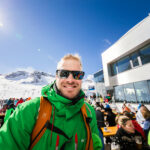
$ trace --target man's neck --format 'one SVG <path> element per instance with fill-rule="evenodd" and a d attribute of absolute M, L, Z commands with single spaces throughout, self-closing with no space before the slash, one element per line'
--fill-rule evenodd
<path fill-rule="evenodd" d="M 73 97 L 75 98 L 70 99 L 64 96 L 61 92 L 57 87 L 56 83 L 54 83 L 54 86 L 53 86 L 56 93 L 61 96 L 65 98 L 70 100 L 72 102 L 70 103 L 74 105 L 77 101 L 78 101 L 83 98 L 84 98 L 84 93 L 81 97 L 80 95 L 81 91 L 76 95 L 78 96 Z"/>

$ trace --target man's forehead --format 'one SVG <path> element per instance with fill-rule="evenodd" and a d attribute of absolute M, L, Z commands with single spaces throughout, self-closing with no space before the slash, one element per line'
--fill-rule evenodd
<path fill-rule="evenodd" d="M 66 69 L 71 70 L 81 70 L 81 66 L 79 61 L 75 60 L 64 60 L 60 66 L 60 69 L 65 69 L 68 70 Z"/>

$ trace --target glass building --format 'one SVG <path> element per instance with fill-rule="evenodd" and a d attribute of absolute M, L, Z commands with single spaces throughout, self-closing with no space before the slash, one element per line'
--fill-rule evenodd
<path fill-rule="evenodd" d="M 123 102 L 125 99 L 127 102 L 136 103 L 145 103 L 150 104 L 150 50 L 150 16 L 147 17 L 132 28 L 115 43 L 109 48 L 104 52 L 102 54 L 103 68 L 105 84 L 106 88 L 112 87 L 114 98 L 116 102 Z"/>
<path fill-rule="evenodd" d="M 104 79 L 103 70 L 101 70 L 97 72 L 94 74 L 94 81 L 97 82 L 104 82 Z"/>
<path fill-rule="evenodd" d="M 106 94 L 106 90 L 104 82 L 104 79 L 103 70 L 101 70 L 99 71 L 95 73 L 94 73 L 93 77 L 94 75 L 94 79 L 95 85 L 96 95 L 99 96 L 101 95 L 103 98 Z"/>

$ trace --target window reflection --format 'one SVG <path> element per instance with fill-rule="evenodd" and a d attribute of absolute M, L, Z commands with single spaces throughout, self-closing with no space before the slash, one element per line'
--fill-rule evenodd
<path fill-rule="evenodd" d="M 94 81 L 97 82 L 104 82 L 104 79 L 103 70 L 100 71 L 94 74 Z"/>
<path fill-rule="evenodd" d="M 111 65 L 111 72 L 112 76 L 117 74 L 117 64 L 115 63 Z"/>
<path fill-rule="evenodd" d="M 114 92 L 115 98 L 115 100 L 121 102 L 123 102 L 125 100 L 123 88 L 122 86 L 117 86 L 113 88 L 115 89 L 114 90 L 115 94 Z"/>
<path fill-rule="evenodd" d="M 127 102 L 131 102 L 135 103 L 136 101 L 135 91 L 133 85 L 133 83 L 128 84 L 124 85 L 124 89 L 125 97 Z"/>
<path fill-rule="evenodd" d="M 147 46 L 140 50 L 140 57 L 143 65 L 144 64 L 149 63 L 150 61 L 150 45 Z"/>
<path fill-rule="evenodd" d="M 118 63 L 118 73 L 131 69 L 130 60 L 130 58 L 128 57 L 126 57 L 124 58 L 119 61 L 118 61 L 117 65 Z"/>
<path fill-rule="evenodd" d="M 132 61 L 133 67 L 139 66 L 139 63 L 137 57 L 138 57 L 138 53 L 135 53 L 131 55 L 131 59 Z"/>
<path fill-rule="evenodd" d="M 134 102 L 141 103 L 150 103 L 150 80 L 146 81 L 143 81 L 132 83 L 127 84 L 119 86 L 114 87 L 114 94 L 115 98 L 114 96 L 116 102 L 123 102 L 125 100 L 128 102 L 136 103 Z"/>
<path fill-rule="evenodd" d="M 129 55 L 123 58 L 122 59 L 115 62 L 111 64 L 110 65 L 111 71 L 111 75 L 113 76 L 124 71 L 131 69 L 130 60 L 133 65 L 133 68 L 139 66 L 139 62 L 138 57 L 140 56 L 141 61 L 143 65 L 147 63 L 150 63 L 150 44 L 148 45 L 143 48 L 139 50 L 138 50 L 132 54 Z"/>
<path fill-rule="evenodd" d="M 149 93 L 147 81 L 141 81 L 139 82 L 135 82 L 134 85 L 136 92 L 138 102 L 144 103 L 145 102 L 150 102 L 150 94 Z"/>
<path fill-rule="evenodd" d="M 146 81 L 148 82 L 148 88 L 150 92 L 150 80 Z"/>

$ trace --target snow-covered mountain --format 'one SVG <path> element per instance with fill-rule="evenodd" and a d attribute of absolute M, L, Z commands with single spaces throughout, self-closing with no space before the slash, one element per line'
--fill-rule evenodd
<path fill-rule="evenodd" d="M 7 74 L 1 74 L 0 77 L 0 99 L 6 99 L 12 97 L 20 98 L 21 97 L 25 98 L 30 96 L 31 97 L 33 98 L 41 95 L 41 88 L 46 85 L 51 83 L 55 80 L 55 76 L 44 72 L 36 71 L 29 72 L 27 71 L 18 71 Z M 91 77 L 90 79 L 88 76 L 88 78 L 83 80 L 82 88 L 85 92 L 87 91 L 89 86 L 94 85 L 94 82 Z"/>
<path fill-rule="evenodd" d="M 43 85 L 51 83 L 53 81 L 54 81 L 55 76 L 52 75 L 47 73 L 36 71 L 31 72 L 23 71 L 19 71 L 15 72 L 8 74 L 4 76 L 6 80 L 7 79 L 11 81 L 18 81 L 18 83 L 27 84 Z"/>

